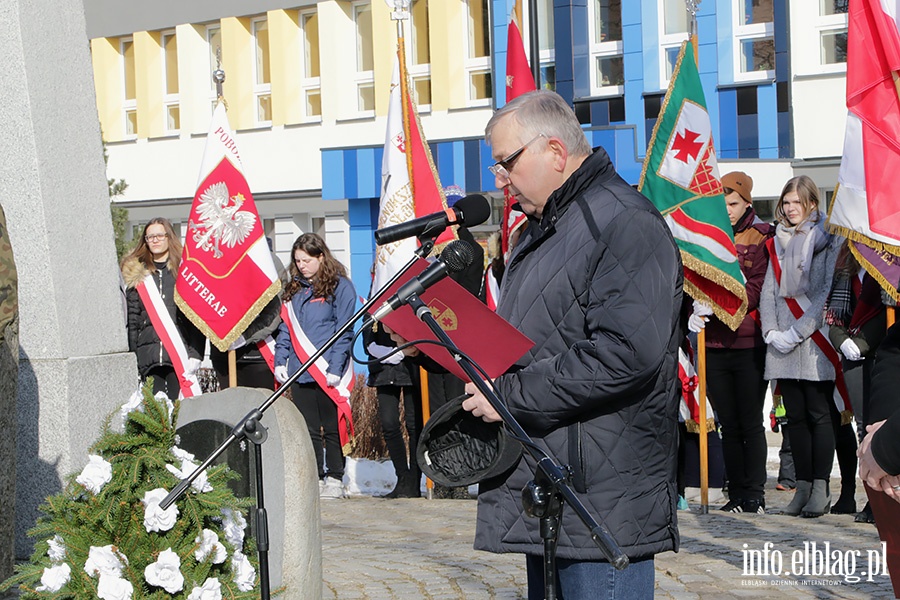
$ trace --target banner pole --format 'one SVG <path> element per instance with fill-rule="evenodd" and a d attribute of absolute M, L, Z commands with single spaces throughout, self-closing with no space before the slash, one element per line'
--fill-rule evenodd
<path fill-rule="evenodd" d="M 699 424 L 699 450 L 701 498 L 700 514 L 708 514 L 708 445 L 706 403 L 706 362 L 705 329 L 701 329 L 698 334 L 697 363 L 698 378 Z"/>
<path fill-rule="evenodd" d="M 228 351 L 228 363 L 229 385 L 230 388 L 237 387 L 237 378 L 236 355 L 236 351 L 232 349 Z"/>

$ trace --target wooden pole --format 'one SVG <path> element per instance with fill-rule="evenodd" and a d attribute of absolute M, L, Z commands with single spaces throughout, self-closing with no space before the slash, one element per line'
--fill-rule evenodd
<path fill-rule="evenodd" d="M 887 327 L 890 328 L 895 323 L 896 319 L 896 309 L 892 306 L 888 306 L 886 309 L 886 313 Z"/>
<path fill-rule="evenodd" d="M 230 388 L 237 387 L 237 379 L 236 356 L 236 350 L 228 350 L 228 362 L 229 384 Z"/>
<path fill-rule="evenodd" d="M 697 363 L 698 379 L 699 423 L 699 451 L 701 498 L 700 513 L 704 514 L 708 513 L 708 445 L 706 403 L 706 364 L 705 329 L 701 329 L 698 334 Z"/>
<path fill-rule="evenodd" d="M 428 422 L 430 415 L 430 399 L 428 385 L 428 373 L 425 369 L 420 367 L 420 390 L 422 405 L 422 421 L 423 425 Z M 426 499 L 433 499 L 433 491 L 434 483 L 430 478 L 426 477 Z M 415 449 L 410 450 L 415 454 Z M 416 460 L 414 455 L 413 460 Z"/>

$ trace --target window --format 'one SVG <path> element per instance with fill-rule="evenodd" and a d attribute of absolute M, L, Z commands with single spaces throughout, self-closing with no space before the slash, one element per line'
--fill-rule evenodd
<path fill-rule="evenodd" d="M 211 112 L 214 110 L 217 103 L 217 91 L 215 82 L 212 75 L 215 70 L 219 68 L 222 60 L 221 29 L 218 25 L 206 27 L 206 36 L 209 53 L 209 76 L 211 104 Z"/>
<path fill-rule="evenodd" d="M 847 57 L 848 17 L 847 19 L 848 0 L 819 0 L 819 17 L 817 25 L 819 40 L 820 65 L 835 65 L 837 70 L 845 68 Z"/>
<path fill-rule="evenodd" d="M 666 88 L 674 70 L 681 45 L 689 36 L 690 18 L 684 0 L 660 0 L 661 4 L 659 15 L 663 16 L 660 25 L 660 85 L 662 89 Z"/>
<path fill-rule="evenodd" d="M 254 94 L 256 107 L 256 123 L 262 125 L 271 125 L 272 117 L 271 80 L 270 67 L 269 36 L 267 20 L 263 18 L 251 21 L 251 25 L 255 59 L 253 65 Z"/>
<path fill-rule="evenodd" d="M 620 95 L 624 93 L 624 76 L 621 8 L 621 0 L 591 0 L 589 13 L 591 32 L 591 94 L 601 96 Z"/>
<path fill-rule="evenodd" d="M 413 0 L 410 9 L 409 27 L 407 31 L 406 49 L 407 53 L 407 69 L 410 74 L 413 97 L 419 110 L 426 109 L 431 105 L 430 56 L 429 34 L 430 28 L 428 18 L 428 0 Z"/>
<path fill-rule="evenodd" d="M 484 106 L 488 105 L 493 94 L 490 65 L 490 40 L 489 11 L 488 0 L 466 0 L 466 55 L 464 63 L 467 79 L 467 91 L 469 104 L 475 106 Z"/>
<path fill-rule="evenodd" d="M 162 33 L 160 42 L 163 61 L 163 82 L 164 126 L 166 132 L 177 132 L 180 128 L 180 117 L 177 48 L 177 39 L 174 31 Z"/>
<path fill-rule="evenodd" d="M 303 100 L 304 115 L 308 118 L 321 117 L 321 96 L 319 46 L 318 16 L 316 10 L 310 11 L 301 11 L 299 15 L 299 22 L 301 31 L 302 57 L 301 92 Z"/>
<path fill-rule="evenodd" d="M 541 80 L 538 84 L 538 88 L 555 90 L 555 44 L 553 10 L 553 0 L 539 0 L 538 18 L 540 55 L 540 76 Z"/>
<path fill-rule="evenodd" d="M 130 138 L 135 138 L 138 132 L 136 92 L 136 69 L 133 38 L 120 39 L 120 49 L 123 84 L 123 113 L 125 137 Z"/>
<path fill-rule="evenodd" d="M 774 78 L 775 65 L 774 22 L 773 0 L 735 0 L 734 46 L 735 66 L 735 81 L 745 81 Z"/>
<path fill-rule="evenodd" d="M 374 114 L 375 104 L 374 75 L 374 55 L 371 5 L 367 2 L 354 2 L 352 7 L 356 36 L 355 44 L 356 50 L 356 72 L 354 76 L 358 111 L 367 115 Z"/>

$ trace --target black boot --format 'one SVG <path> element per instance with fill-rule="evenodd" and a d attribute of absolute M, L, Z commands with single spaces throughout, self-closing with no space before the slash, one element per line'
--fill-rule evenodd
<path fill-rule="evenodd" d="M 420 497 L 419 482 L 418 478 L 409 469 L 405 472 L 401 472 L 398 476 L 398 480 L 392 491 L 382 497 L 389 499 L 404 498 L 416 498 Z"/>

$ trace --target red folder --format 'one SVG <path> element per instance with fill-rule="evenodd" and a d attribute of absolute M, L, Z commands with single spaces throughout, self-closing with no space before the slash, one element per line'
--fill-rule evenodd
<path fill-rule="evenodd" d="M 900 504 L 889 497 L 883 491 L 873 489 L 864 483 L 865 488 L 873 514 L 880 539 L 885 545 L 885 558 L 887 570 L 889 572 L 895 597 L 900 598 Z M 885 572 L 885 565 L 881 565 L 881 574 Z"/>
<path fill-rule="evenodd" d="M 421 297 L 443 329 L 456 345 L 486 371 L 491 379 L 502 374 L 535 344 L 452 279 L 444 278 L 425 291 Z M 407 340 L 437 339 L 427 325 L 418 319 L 407 304 L 381 319 L 386 326 Z M 446 349 L 435 344 L 419 344 L 419 349 L 453 374 L 465 381 L 471 381 Z M 404 275 L 381 296 L 385 299 L 396 293 L 399 287 L 422 272 L 429 265 L 428 261 L 420 258 Z M 376 302 L 372 312 L 379 307 Z"/>

